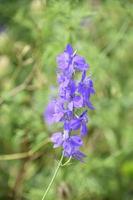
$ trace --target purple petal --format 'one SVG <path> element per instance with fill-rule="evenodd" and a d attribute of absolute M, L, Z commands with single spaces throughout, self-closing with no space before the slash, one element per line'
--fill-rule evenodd
<path fill-rule="evenodd" d="M 83 71 L 82 76 L 81 82 L 83 82 L 86 76 L 86 71 Z"/>
<path fill-rule="evenodd" d="M 90 66 L 84 61 L 86 60 L 82 57 L 78 55 L 76 55 L 73 60 L 76 70 L 77 69 L 81 71 L 88 70 L 86 69 Z"/>
<path fill-rule="evenodd" d="M 88 130 L 85 122 L 83 122 L 81 128 L 81 136 L 86 136 L 86 135 L 88 132 Z"/>
<path fill-rule="evenodd" d="M 54 144 L 54 148 L 56 148 L 62 145 L 63 141 L 63 136 L 61 132 L 56 132 L 58 133 L 54 133 L 51 138 L 51 140 Z"/>
<path fill-rule="evenodd" d="M 87 103 L 86 104 L 88 107 L 89 108 L 92 110 L 94 110 L 95 109 L 91 102 L 89 100 L 85 102 Z"/>
<path fill-rule="evenodd" d="M 69 137 L 69 130 L 64 130 L 63 139 L 65 142 Z"/>
<path fill-rule="evenodd" d="M 72 152 L 73 148 L 69 141 L 65 141 L 63 144 L 64 152 L 65 156 L 69 157 L 72 156 Z"/>
<path fill-rule="evenodd" d="M 59 69 L 63 69 L 62 70 L 67 68 L 69 64 L 69 55 L 68 54 L 64 52 L 65 53 L 63 53 L 58 56 L 57 57 L 57 63 L 59 67 Z"/>
<path fill-rule="evenodd" d="M 64 88 L 68 86 L 70 79 L 61 74 L 58 74 L 58 82 L 60 85 L 60 87 L 64 87 Z"/>
<path fill-rule="evenodd" d="M 49 125 L 55 122 L 54 116 L 55 110 L 55 101 L 53 101 L 49 103 L 46 108 L 44 112 L 44 118 L 47 124 L 49 124 Z"/>
<path fill-rule="evenodd" d="M 75 136 L 71 136 L 70 139 L 71 143 L 75 146 L 82 146 L 83 145 L 83 141 L 81 140 L 80 136 L 74 135 Z"/>
<path fill-rule="evenodd" d="M 55 122 L 59 122 L 62 118 L 64 115 L 64 113 L 63 112 L 59 112 L 57 113 L 56 113 L 52 116 L 54 116 L 54 120 Z"/>
<path fill-rule="evenodd" d="M 74 108 L 73 103 L 74 102 L 70 102 L 69 104 L 68 102 L 68 109 L 71 111 L 73 111 L 73 106 Z"/>
<path fill-rule="evenodd" d="M 61 99 L 57 99 L 55 103 L 55 112 L 53 116 L 54 116 L 54 118 L 55 122 L 59 122 L 62 118 L 64 115 L 65 109 L 64 111 L 63 104 L 63 100 Z"/>
<path fill-rule="evenodd" d="M 74 54 L 73 53 L 73 49 L 71 45 L 69 43 L 66 47 L 65 51 L 70 55 Z"/>
<path fill-rule="evenodd" d="M 74 107 L 79 108 L 83 106 L 83 98 L 80 96 L 75 96 L 73 99 Z"/>
<path fill-rule="evenodd" d="M 70 122 L 70 126 L 72 130 L 78 130 L 80 128 L 81 124 L 81 120 L 79 119 L 74 119 Z"/>
<path fill-rule="evenodd" d="M 76 151 L 73 155 L 73 157 L 74 157 L 78 160 L 82 162 L 83 162 L 83 158 L 87 156 L 86 155 L 80 151 Z"/>
<path fill-rule="evenodd" d="M 85 110 L 80 116 L 80 118 L 85 118 L 87 113 L 87 110 Z"/>

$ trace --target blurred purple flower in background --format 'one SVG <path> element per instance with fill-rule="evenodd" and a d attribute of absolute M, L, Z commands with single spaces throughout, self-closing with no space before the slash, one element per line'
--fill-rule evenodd
<path fill-rule="evenodd" d="M 64 52 L 57 56 L 57 61 L 58 67 L 57 78 L 59 86 L 58 98 L 50 102 L 47 107 L 44 113 L 45 121 L 46 119 L 47 124 L 51 124 L 56 122 L 60 122 L 64 124 L 62 132 L 57 132 L 52 135 L 51 140 L 54 144 L 54 148 L 60 147 L 63 149 L 63 153 L 65 157 L 73 157 L 81 161 L 82 161 L 85 156 L 80 150 L 80 148 L 83 144 L 82 138 L 88 133 L 87 126 L 88 118 L 87 113 L 87 109 L 95 109 L 90 101 L 90 98 L 95 92 L 91 78 L 86 76 L 86 72 L 90 66 L 86 62 L 84 58 L 76 54 L 70 44 L 68 44 L 65 49 Z M 75 79 L 74 81 L 76 73 L 81 73 L 81 81 L 76 83 Z M 79 135 L 72 134 L 77 130 L 81 130 Z M 77 113 L 81 113 L 78 116 Z"/>
<path fill-rule="evenodd" d="M 51 101 L 47 106 L 47 107 L 44 113 L 44 117 L 46 121 L 46 123 L 50 125 L 51 124 L 55 122 L 54 120 L 55 106 L 55 101 Z"/>

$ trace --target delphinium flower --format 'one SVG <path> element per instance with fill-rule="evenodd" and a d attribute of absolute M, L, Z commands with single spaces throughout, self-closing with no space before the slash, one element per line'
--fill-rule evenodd
<path fill-rule="evenodd" d="M 58 93 L 58 97 L 50 102 L 47 107 L 44 113 L 47 124 L 58 123 L 58 122 L 62 123 L 62 132 L 57 132 L 52 135 L 51 140 L 54 144 L 54 148 L 61 147 L 65 157 L 73 157 L 77 159 L 82 161 L 85 156 L 85 154 L 80 151 L 80 147 L 83 146 L 83 138 L 88 132 L 87 128 L 88 118 L 88 109 L 94 109 L 94 108 L 90 100 L 91 95 L 95 93 L 93 86 L 93 82 L 90 77 L 91 76 L 87 77 L 87 71 L 89 68 L 89 66 L 84 58 L 80 56 L 75 52 L 70 44 L 68 44 L 65 49 L 64 52 L 57 56 L 57 79 L 59 87 Z M 80 80 L 76 79 L 77 75 L 80 76 Z"/>

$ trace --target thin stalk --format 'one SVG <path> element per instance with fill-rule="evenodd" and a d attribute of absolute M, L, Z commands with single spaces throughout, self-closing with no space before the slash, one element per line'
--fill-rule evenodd
<path fill-rule="evenodd" d="M 44 200 L 50 189 L 55 179 L 59 169 L 62 164 L 63 157 L 63 153 L 61 157 L 61 158 L 54 173 L 52 178 L 44 194 L 42 198 L 42 200 Z"/>
<path fill-rule="evenodd" d="M 40 149 L 48 143 L 50 142 L 49 137 L 48 139 L 38 144 L 35 148 L 28 151 L 29 152 L 16 153 L 12 154 L 0 155 L 0 161 L 12 160 L 23 159 L 29 157 L 33 155 Z"/>

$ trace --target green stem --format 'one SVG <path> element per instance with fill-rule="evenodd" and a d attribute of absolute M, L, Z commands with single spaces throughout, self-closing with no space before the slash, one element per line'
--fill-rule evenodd
<path fill-rule="evenodd" d="M 33 153 L 35 153 L 41 148 L 45 145 L 50 142 L 49 137 L 48 139 L 38 144 L 35 148 L 30 150 L 27 152 L 16 153 L 12 154 L 0 155 L 0 161 L 13 160 L 19 159 L 23 159 L 31 156 L 35 154 Z"/>
<path fill-rule="evenodd" d="M 62 168 L 63 167 L 69 164 L 72 158 L 73 157 L 69 157 L 69 159 L 64 163 L 63 164 L 61 163 Z"/>
<path fill-rule="evenodd" d="M 54 179 L 55 179 L 59 169 L 62 164 L 63 157 L 63 153 L 61 157 L 61 158 L 54 173 L 52 178 L 43 196 L 42 200 L 44 200 L 51 187 L 51 186 L 53 183 Z"/>

